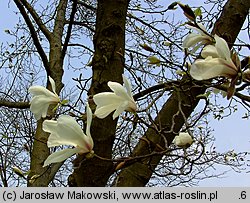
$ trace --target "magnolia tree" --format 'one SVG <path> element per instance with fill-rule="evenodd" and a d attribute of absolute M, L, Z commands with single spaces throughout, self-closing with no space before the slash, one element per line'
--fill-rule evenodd
<path fill-rule="evenodd" d="M 223 175 L 219 173 L 209 175 L 209 169 L 222 165 L 239 172 L 247 166 L 247 152 L 230 150 L 219 152 L 214 145 L 215 139 L 209 121 L 212 115 L 216 120 L 228 116 L 238 108 L 243 108 L 248 118 L 250 98 L 248 94 L 250 76 L 249 65 L 249 58 L 246 51 L 249 46 L 241 34 L 249 35 L 249 24 L 247 20 L 250 4 L 249 0 L 208 1 L 197 4 L 181 2 L 150 1 L 124 0 L 115 1 L 107 0 L 78 1 L 74 0 L 43 1 L 11 0 L 8 5 L 9 16 L 17 20 L 16 25 L 5 30 L 6 40 L 1 38 L 1 90 L 0 94 L 1 122 L 0 128 L 1 138 L 1 186 L 155 186 L 195 185 L 202 179 Z M 226 106 L 222 106 L 225 100 L 231 103 Z M 227 110 L 230 114 L 223 114 Z"/>

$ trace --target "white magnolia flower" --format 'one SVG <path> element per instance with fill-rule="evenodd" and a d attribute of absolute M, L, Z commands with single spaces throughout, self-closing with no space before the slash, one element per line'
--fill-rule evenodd
<path fill-rule="evenodd" d="M 183 42 L 183 46 L 184 48 L 188 48 L 193 47 L 192 51 L 190 52 L 192 53 L 196 52 L 201 46 L 212 42 L 212 37 L 208 35 L 206 29 L 202 24 L 198 23 L 198 26 L 202 29 L 188 25 L 186 26 L 192 29 L 197 31 L 199 33 L 193 33 L 193 32 L 188 35 L 187 36 L 184 40 Z"/>
<path fill-rule="evenodd" d="M 57 94 L 56 93 L 55 83 L 53 79 L 50 77 L 49 76 L 49 80 L 51 84 L 53 92 L 49 91 L 49 90 L 42 86 L 31 86 L 28 91 L 31 93 L 32 97 L 30 104 L 30 109 L 31 111 L 34 115 L 37 121 L 38 120 L 42 117 L 45 118 L 47 115 L 48 108 L 50 104 L 56 104 L 60 102 L 60 100 Z"/>
<path fill-rule="evenodd" d="M 179 147 L 185 147 L 190 146 L 193 142 L 193 140 L 191 136 L 187 133 L 179 133 L 179 135 L 175 136 L 174 140 L 173 141 L 174 144 Z"/>
<path fill-rule="evenodd" d="M 111 112 L 115 111 L 113 115 L 113 119 L 114 119 L 120 115 L 123 111 L 135 112 L 137 108 L 137 106 L 133 98 L 131 91 L 131 85 L 127 78 L 126 79 L 123 75 L 123 80 L 125 87 L 123 87 L 120 83 L 108 81 L 108 85 L 113 92 L 107 92 L 99 93 L 93 96 L 94 101 L 97 106 L 95 111 L 95 115 L 99 118 L 104 118 L 110 114 Z"/>
<path fill-rule="evenodd" d="M 201 54 L 204 59 L 197 59 L 192 65 L 190 69 L 190 74 L 194 79 L 199 80 L 204 80 L 213 78 L 219 76 L 223 76 L 228 78 L 233 79 L 238 75 L 239 69 L 234 63 L 231 58 L 231 53 L 227 44 L 225 40 L 219 36 L 215 35 L 215 40 L 216 42 L 214 46 L 212 45 L 207 45 L 203 50 Z"/>
<path fill-rule="evenodd" d="M 92 120 L 92 113 L 87 103 L 87 117 L 86 134 L 82 131 L 81 126 L 77 123 L 73 117 L 67 115 L 63 115 L 59 117 L 57 121 L 51 120 L 45 120 L 43 123 L 43 130 L 50 133 L 47 143 L 48 147 L 53 147 L 63 145 L 69 145 L 75 148 L 68 148 L 51 154 L 44 162 L 44 167 L 52 163 L 61 162 L 75 154 L 82 154 L 90 152 L 92 153 L 93 145 L 93 141 L 90 132 L 90 127 Z"/>

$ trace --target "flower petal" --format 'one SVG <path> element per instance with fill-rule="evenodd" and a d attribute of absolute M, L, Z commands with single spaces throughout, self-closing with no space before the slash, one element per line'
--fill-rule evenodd
<path fill-rule="evenodd" d="M 42 125 L 42 127 L 43 131 L 47 132 L 51 134 L 53 134 L 57 136 L 57 121 L 55 120 L 45 120 Z"/>
<path fill-rule="evenodd" d="M 44 131 L 51 133 L 51 134 L 48 139 L 48 147 L 56 146 L 61 145 L 69 145 L 77 147 L 78 146 L 83 146 L 85 142 L 86 135 L 83 132 L 80 126 L 75 120 L 75 119 L 70 116 L 66 115 L 62 115 L 58 118 L 56 126 L 53 122 L 51 125 L 51 121 L 47 120 L 43 122 L 43 127 Z"/>
<path fill-rule="evenodd" d="M 123 101 L 123 99 L 115 94 L 110 92 L 101 92 L 103 93 L 99 93 L 93 96 L 93 99 L 98 108 L 98 106 L 104 106 L 109 105 L 113 103 L 119 103 Z"/>
<path fill-rule="evenodd" d="M 58 126 L 57 121 L 51 120 L 45 120 L 43 123 L 43 131 L 50 133 L 50 135 L 48 139 L 47 144 L 48 147 L 52 147 L 61 145 L 61 141 L 59 136 L 57 132 L 57 128 Z"/>
<path fill-rule="evenodd" d="M 97 117 L 102 119 L 106 117 L 107 116 L 117 108 L 119 107 L 120 103 L 120 102 L 118 103 L 113 104 L 115 103 L 113 103 L 108 105 L 102 106 L 98 108 L 96 108 L 95 113 L 95 114 Z"/>
<path fill-rule="evenodd" d="M 37 96 L 41 95 L 53 98 L 57 98 L 59 96 L 55 95 L 55 94 L 44 87 L 40 86 L 31 86 L 28 91 L 29 91 L 29 94 L 30 92 L 32 96 Z"/>
<path fill-rule="evenodd" d="M 49 107 L 49 104 L 43 104 L 45 105 L 40 105 L 38 109 L 38 106 L 32 105 L 30 107 L 31 112 L 33 113 L 36 120 L 40 120 L 41 118 L 45 118 L 47 116 L 47 112 Z"/>
<path fill-rule="evenodd" d="M 130 81 L 123 75 L 122 74 L 124 84 L 126 89 L 129 96 L 130 97 L 132 98 L 133 97 L 132 94 L 132 90 Z"/>
<path fill-rule="evenodd" d="M 92 120 L 92 110 L 90 108 L 88 103 L 86 105 L 88 106 L 86 108 L 87 118 L 86 133 L 86 135 L 91 137 L 90 130 L 90 128 Z"/>
<path fill-rule="evenodd" d="M 37 120 L 38 120 L 42 117 L 45 118 L 47 114 L 48 108 L 50 103 L 52 103 L 50 99 L 50 98 L 43 96 L 36 96 L 32 98 L 30 108 L 31 111 L 34 115 L 36 119 Z"/>
<path fill-rule="evenodd" d="M 48 156 L 44 163 L 43 167 L 47 166 L 52 163 L 56 163 L 61 162 L 65 160 L 75 154 L 79 152 L 80 149 L 76 148 L 72 148 L 74 149 L 66 149 L 59 151 L 55 152 Z"/>
<path fill-rule="evenodd" d="M 204 59 L 205 58 L 210 56 L 214 58 L 218 58 L 221 56 L 219 56 L 216 48 L 214 48 L 216 47 L 212 45 L 208 45 L 204 47 L 201 53 L 201 55 Z"/>
<path fill-rule="evenodd" d="M 174 144 L 179 147 L 183 147 L 190 146 L 193 142 L 193 140 L 191 136 L 187 133 L 180 133 L 179 135 L 175 136 L 174 140 L 173 141 Z"/>
<path fill-rule="evenodd" d="M 50 104 L 55 104 L 59 102 L 59 98 L 58 97 L 54 97 L 54 94 L 53 97 L 48 96 L 44 95 L 37 95 L 32 98 L 30 104 L 30 109 L 31 111 L 34 115 L 37 121 L 38 120 L 42 117 L 44 118 L 47 116 L 47 112 Z"/>
<path fill-rule="evenodd" d="M 216 58 L 208 57 L 204 60 L 205 59 L 199 59 L 194 62 L 191 67 L 190 72 L 191 75 L 194 79 L 199 80 L 204 80 L 213 78 L 219 76 L 223 76 L 231 78 L 233 76 L 237 74 L 237 71 L 232 67 L 230 66 L 233 65 L 229 63 L 225 60 L 220 58 Z"/>
<path fill-rule="evenodd" d="M 204 44 L 201 43 L 197 43 L 197 44 L 193 46 L 192 50 L 190 50 L 190 53 L 193 54 Z"/>
<path fill-rule="evenodd" d="M 83 132 L 81 127 L 76 121 L 73 117 L 67 115 L 63 115 L 59 117 L 57 123 L 58 121 L 58 126 L 57 131 L 60 138 L 64 143 L 64 145 L 72 145 L 76 147 L 77 146 L 81 146 L 84 144 L 86 135 Z"/>
<path fill-rule="evenodd" d="M 201 35 L 196 33 L 191 33 L 184 39 L 183 43 L 183 47 L 185 48 L 189 48 L 193 46 L 204 39 L 204 36 Z"/>
<path fill-rule="evenodd" d="M 198 32 L 199 33 L 193 33 L 193 32 L 188 35 L 187 36 L 183 41 L 183 47 L 186 48 L 194 47 L 191 52 L 192 53 L 196 52 L 201 46 L 212 42 L 213 40 L 214 39 L 205 32 L 207 32 L 205 27 L 200 23 L 198 23 L 199 28 L 194 26 L 188 25 L 186 25 L 187 27 L 192 29 Z"/>
<path fill-rule="evenodd" d="M 130 97 L 126 91 L 126 90 L 120 83 L 114 82 L 109 81 L 108 84 L 108 85 L 113 92 L 118 96 L 122 97 L 123 99 L 128 100 L 130 99 Z"/>
<path fill-rule="evenodd" d="M 113 120 L 119 116 L 123 111 L 125 111 L 128 106 L 129 102 L 127 101 L 125 101 L 119 105 L 117 109 L 116 107 L 116 110 L 113 115 Z"/>
<path fill-rule="evenodd" d="M 174 137 L 173 142 L 176 146 L 179 146 L 180 140 L 179 136 L 178 135 Z"/>
<path fill-rule="evenodd" d="M 79 154 L 82 154 L 92 151 L 94 145 L 93 140 L 91 136 L 86 136 L 85 139 L 84 145 L 83 143 L 82 145 L 78 147 L 80 151 L 79 150 Z"/>
<path fill-rule="evenodd" d="M 124 99 L 120 97 L 113 93 L 109 92 L 102 92 L 104 93 L 100 93 L 93 96 L 93 99 L 97 106 L 95 111 L 95 115 L 99 118 L 104 118 L 107 116 L 117 108 L 124 100 Z"/>
<path fill-rule="evenodd" d="M 95 111 L 95 115 L 99 118 L 104 118 L 109 115 L 109 114 L 115 110 L 116 110 L 115 115 L 114 113 L 113 118 L 115 118 L 123 111 L 121 111 L 121 107 L 124 103 L 125 101 L 126 105 L 126 106 L 122 108 L 124 112 L 127 108 L 128 112 L 132 110 L 135 111 L 137 107 L 132 95 L 131 90 L 131 85 L 129 81 L 123 76 L 123 77 L 125 88 L 119 83 L 115 82 L 108 82 L 108 85 L 113 92 L 113 93 L 109 92 L 105 92 L 94 95 L 93 98 L 94 101 L 97 106 Z M 118 115 L 117 112 L 120 112 Z"/>
<path fill-rule="evenodd" d="M 56 91 L 55 80 L 54 82 L 53 78 L 51 78 L 50 76 L 48 77 L 52 88 L 52 90 L 56 95 Z"/>
<path fill-rule="evenodd" d="M 202 34 L 207 36 L 204 32 L 204 31 L 207 32 L 207 30 L 205 26 L 201 23 L 197 23 L 199 27 L 200 28 L 202 29 L 194 28 L 196 27 L 192 28 L 198 31 L 198 32 Z"/>
<path fill-rule="evenodd" d="M 223 58 L 227 60 L 231 60 L 231 56 L 229 48 L 227 42 L 222 38 L 217 35 L 214 36 L 216 42 L 215 46 L 217 50 L 218 54 L 221 58 Z"/>
<path fill-rule="evenodd" d="M 42 117 L 44 118 L 46 117 L 48 108 L 50 104 L 55 104 L 59 102 L 60 100 L 58 96 L 45 88 L 41 86 L 33 86 L 29 88 L 29 92 L 31 93 L 33 97 L 31 100 L 30 104 L 31 104 L 30 108 L 36 119 L 37 120 L 38 120 Z"/>
<path fill-rule="evenodd" d="M 128 103 L 128 104 L 125 110 L 129 112 L 136 112 L 137 108 L 136 102 L 134 100 L 130 100 Z"/>

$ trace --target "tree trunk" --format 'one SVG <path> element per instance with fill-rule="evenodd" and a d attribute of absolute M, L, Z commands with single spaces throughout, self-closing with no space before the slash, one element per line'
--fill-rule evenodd
<path fill-rule="evenodd" d="M 32 149 L 31 157 L 31 161 L 30 172 L 27 180 L 29 180 L 35 177 L 34 181 L 28 181 L 28 185 L 30 187 L 47 187 L 60 167 L 62 163 L 55 164 L 51 166 L 47 167 L 43 167 L 44 162 L 50 154 L 50 151 L 47 146 L 47 141 L 49 134 L 44 132 L 42 129 L 42 123 L 44 119 L 40 119 L 37 123 L 37 127 L 36 132 L 34 136 L 34 141 Z M 63 86 L 62 82 L 63 70 L 63 61 L 64 57 L 62 55 L 62 38 L 64 29 L 65 17 L 68 0 L 61 0 L 58 4 L 58 9 L 54 25 L 53 33 L 52 31 L 50 41 L 49 64 L 47 74 L 51 76 L 54 80 L 56 84 L 56 89 L 58 96 Z M 53 106 L 51 106 L 48 111 L 48 115 L 52 117 L 54 113 L 52 112 Z M 49 82 L 46 87 L 51 90 Z"/>
<path fill-rule="evenodd" d="M 94 94 L 105 91 L 110 91 L 107 85 L 107 81 L 114 81 L 122 83 L 122 76 L 124 68 L 123 65 L 124 61 L 123 57 L 125 48 L 125 28 L 126 16 L 129 0 L 98 0 L 97 11 L 96 28 L 93 42 L 95 51 L 92 63 L 93 77 L 91 87 L 89 91 L 89 102 L 92 109 L 94 109 L 94 103 L 91 104 L 91 98 Z M 113 163 L 111 162 L 104 161 L 94 158 L 86 160 L 83 156 L 79 156 L 74 162 L 76 168 L 73 173 L 69 178 L 69 186 L 105 186 L 113 170 Z M 97 155 L 107 158 L 112 158 L 112 148 L 115 136 L 115 132 L 117 120 L 113 120 L 111 115 L 104 119 L 94 118 L 92 124 L 91 129 L 91 134 L 94 141 L 94 150 Z"/>
<path fill-rule="evenodd" d="M 155 120 L 156 123 L 161 123 L 161 126 L 166 127 L 169 132 L 164 134 L 164 132 L 160 135 L 155 132 L 154 130 L 150 129 L 145 133 L 144 138 L 140 140 L 133 152 L 131 156 L 145 155 L 157 150 L 157 145 L 165 146 L 165 143 L 161 136 L 165 136 L 167 143 L 171 143 L 176 135 L 184 124 L 184 117 L 181 115 L 179 106 L 181 103 L 181 108 L 187 119 L 192 112 L 193 112 L 199 101 L 196 97 L 200 94 L 204 93 L 205 89 L 204 87 L 194 86 L 186 77 L 182 80 L 182 84 L 186 83 L 183 87 L 176 89 L 164 105 Z M 229 0 L 226 4 L 219 19 L 217 21 L 212 32 L 222 37 L 231 45 L 234 42 L 240 31 L 248 13 L 250 6 L 250 0 Z M 148 182 L 152 175 L 152 171 L 155 169 L 162 157 L 163 156 L 156 156 L 152 158 L 146 158 L 139 162 L 134 163 L 121 171 L 116 181 L 116 186 L 130 186 L 135 187 L 145 186 Z M 145 139 L 149 141 L 145 143 Z"/>

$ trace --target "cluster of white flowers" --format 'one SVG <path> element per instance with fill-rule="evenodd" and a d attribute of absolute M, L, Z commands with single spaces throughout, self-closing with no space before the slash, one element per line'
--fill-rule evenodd
<path fill-rule="evenodd" d="M 191 26 L 191 28 L 198 31 L 198 33 L 191 33 L 184 39 L 183 43 L 183 47 L 188 49 L 189 48 L 194 47 L 191 53 L 193 53 L 199 49 L 202 45 L 206 45 L 201 52 L 201 57 L 204 59 L 196 59 L 190 68 L 190 74 L 194 79 L 199 80 L 205 80 L 215 78 L 221 76 L 227 78 L 231 81 L 230 83 L 230 87 L 228 90 L 228 100 L 234 93 L 235 84 L 241 72 L 241 64 L 238 55 L 229 49 L 227 42 L 222 38 L 215 34 L 214 36 L 209 35 L 204 26 L 200 24 L 195 24 L 196 28 Z M 242 74 L 243 76 L 250 73 L 247 72 Z"/>
<path fill-rule="evenodd" d="M 48 156 L 44 163 L 44 167 L 52 163 L 62 162 L 63 161 L 75 154 L 82 154 L 89 153 L 93 154 L 94 143 L 90 133 L 90 128 L 92 120 L 92 112 L 87 102 L 86 107 L 87 117 L 86 134 L 82 131 L 81 127 L 74 118 L 68 115 L 60 115 L 57 120 L 45 120 L 42 127 L 44 131 L 50 133 L 47 143 L 48 148 L 63 145 L 73 146 L 73 148 L 67 148 L 63 150 L 55 152 Z M 131 90 L 131 85 L 128 79 L 123 76 L 124 88 L 120 83 L 108 81 L 108 85 L 113 92 L 105 92 L 94 95 L 93 99 L 96 104 L 95 116 L 99 118 L 104 118 L 114 111 L 113 119 L 117 118 L 123 111 L 136 112 L 137 106 L 133 98 Z M 53 93 L 44 87 L 40 86 L 32 86 L 28 89 L 32 96 L 30 104 L 30 108 L 36 119 L 46 118 L 49 106 L 49 105 L 53 104 L 55 105 L 60 104 L 60 99 L 56 92 L 55 83 L 53 79 L 49 77 Z"/>
<path fill-rule="evenodd" d="M 196 52 L 202 45 L 206 45 L 202 50 L 201 55 L 204 59 L 196 59 L 190 68 L 190 75 L 197 80 L 206 80 L 221 76 L 231 79 L 232 82 L 236 80 L 240 71 L 240 65 L 238 57 L 236 54 L 232 54 L 225 40 L 217 35 L 212 36 L 208 34 L 203 25 L 197 23 L 196 27 L 188 26 L 199 32 L 197 33 L 191 33 L 183 40 L 183 47 L 187 49 L 192 48 L 191 53 Z M 87 117 L 86 134 L 82 131 L 81 126 L 77 123 L 73 117 L 66 115 L 62 115 L 56 120 L 45 120 L 43 123 L 43 131 L 50 133 L 47 143 L 48 147 L 53 147 L 63 145 L 73 146 L 73 148 L 68 148 L 51 154 L 44 162 L 44 167 L 52 163 L 61 162 L 75 154 L 94 153 L 93 148 L 94 144 L 90 132 L 90 128 L 92 120 L 92 112 L 87 102 Z M 136 112 L 137 106 L 131 91 L 131 85 L 128 79 L 123 76 L 124 87 L 120 83 L 109 81 L 107 84 L 112 91 L 99 93 L 93 96 L 93 99 L 96 105 L 95 116 L 101 119 L 106 117 L 113 112 L 113 119 L 116 119 L 123 111 Z M 52 92 L 41 86 L 32 86 L 28 89 L 32 96 L 30 108 L 36 119 L 46 118 L 49 105 L 53 104 L 55 105 L 61 102 L 59 97 L 56 92 L 55 83 L 53 79 L 49 77 L 52 89 Z M 176 146 L 184 148 L 190 146 L 193 142 L 193 138 L 187 133 L 181 133 L 175 137 L 173 142 Z"/>
<path fill-rule="evenodd" d="M 238 55 L 234 52 L 230 50 L 226 41 L 222 38 L 215 34 L 214 36 L 210 35 L 202 24 L 199 23 L 191 24 L 186 26 L 198 32 L 197 33 L 191 32 L 183 41 L 183 47 L 186 49 L 191 49 L 190 53 L 193 54 L 203 46 L 204 46 L 200 54 L 201 58 L 196 59 L 191 65 L 189 72 L 192 78 L 199 81 L 204 80 L 212 79 L 218 77 L 224 77 L 230 80 L 230 85 L 228 89 L 227 95 L 228 99 L 234 94 L 235 84 L 238 79 L 240 74 L 242 74 L 242 77 L 246 79 L 250 78 L 250 71 L 248 70 L 242 73 L 241 72 L 241 64 Z M 176 146 L 180 147 L 185 148 L 191 145 L 193 141 L 192 137 L 187 133 L 181 133 L 175 137 L 173 142 Z"/>

